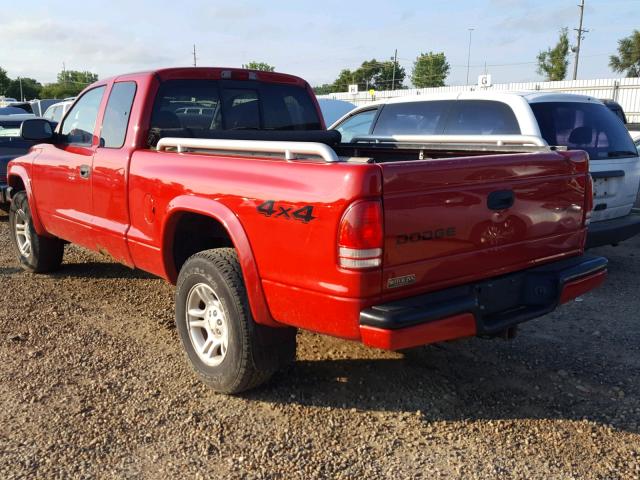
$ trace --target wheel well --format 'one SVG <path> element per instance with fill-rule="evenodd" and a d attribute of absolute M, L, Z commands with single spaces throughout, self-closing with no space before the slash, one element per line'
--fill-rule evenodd
<path fill-rule="evenodd" d="M 9 186 L 16 192 L 25 190 L 25 186 L 23 181 L 21 177 L 14 175 L 13 175 L 9 177 L 8 182 Z"/>
<path fill-rule="evenodd" d="M 179 272 L 185 261 L 192 255 L 201 251 L 215 248 L 234 247 L 233 243 L 225 227 L 218 221 L 213 218 L 198 214 L 190 213 L 182 213 L 176 223 L 173 242 L 172 255 L 176 273 Z"/>

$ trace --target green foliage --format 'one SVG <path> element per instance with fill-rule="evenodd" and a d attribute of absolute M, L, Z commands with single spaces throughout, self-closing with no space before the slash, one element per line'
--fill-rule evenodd
<path fill-rule="evenodd" d="M 618 55 L 611 55 L 609 65 L 614 71 L 622 73 L 626 72 L 626 77 L 640 77 L 640 31 L 634 30 L 632 34 L 628 37 L 618 40 Z"/>
<path fill-rule="evenodd" d="M 403 83 L 406 77 L 406 73 L 404 68 L 400 66 L 398 62 L 395 62 L 395 75 L 394 72 L 394 61 L 388 61 L 380 64 L 378 74 L 374 77 L 373 82 L 374 88 L 377 90 L 383 90 L 400 89 L 404 88 Z"/>
<path fill-rule="evenodd" d="M 260 62 L 252 61 L 245 65 L 243 65 L 243 68 L 262 71 L 271 72 L 275 71 L 275 67 L 268 64 L 264 62 Z"/>
<path fill-rule="evenodd" d="M 450 64 L 448 63 L 444 52 L 435 53 L 431 52 L 425 53 L 421 53 L 415 60 L 411 76 L 412 83 L 416 88 L 437 87 L 444 86 L 446 78 L 450 71 Z"/>
<path fill-rule="evenodd" d="M 403 84 L 406 74 L 405 69 L 395 62 L 395 77 L 394 74 L 394 62 L 390 61 L 380 62 L 373 58 L 372 60 L 363 62 L 360 67 L 354 70 L 343 69 L 332 84 L 326 84 L 313 88 L 317 95 L 348 91 L 348 85 L 357 84 L 359 91 L 368 91 L 369 89 L 382 90 L 390 90 L 394 84 L 396 89 L 405 88 Z"/>
<path fill-rule="evenodd" d="M 6 96 L 15 98 L 20 100 L 25 99 L 30 100 L 39 98 L 42 86 L 37 80 L 30 78 L 24 78 L 20 79 L 15 79 L 11 80 L 9 86 L 6 91 Z M 20 83 L 22 83 L 22 97 L 21 92 Z"/>
<path fill-rule="evenodd" d="M 556 81 L 563 80 L 566 76 L 569 60 L 569 49 L 568 30 L 566 27 L 561 29 L 559 39 L 555 47 L 550 48 L 546 51 L 540 51 L 537 57 L 538 65 L 538 73 L 545 76 L 549 81 Z"/>
<path fill-rule="evenodd" d="M 57 98 L 59 99 L 78 95 L 85 87 L 99 79 L 97 74 L 86 71 L 65 70 L 58 73 L 56 83 L 46 84 L 41 90 L 40 94 L 41 98 Z"/>
<path fill-rule="evenodd" d="M 9 88 L 11 81 L 7 74 L 6 70 L 0 67 L 0 95 L 5 96 L 11 96 L 6 93 L 8 88 Z"/>
<path fill-rule="evenodd" d="M 333 93 L 333 85 L 331 84 L 324 84 L 320 86 L 318 86 L 313 88 L 315 94 L 318 95 L 323 95 Z"/>

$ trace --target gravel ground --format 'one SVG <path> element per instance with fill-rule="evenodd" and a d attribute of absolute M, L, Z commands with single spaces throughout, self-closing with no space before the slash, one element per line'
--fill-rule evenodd
<path fill-rule="evenodd" d="M 7 217 L 0 215 L 0 365 L 0 478 L 207 478 L 358 479 L 395 478 L 624 479 L 640 478 L 640 296 L 640 238 L 619 247 L 598 250 L 610 259 L 610 277 L 606 286 L 544 318 L 524 325 L 514 341 L 472 339 L 419 349 L 406 355 L 373 350 L 351 343 L 307 333 L 298 335 L 298 362 L 265 387 L 236 398 L 215 394 L 198 382 L 185 361 L 173 323 L 173 288 L 164 282 L 74 247 L 67 247 L 64 269 L 54 275 L 33 276 L 19 270 L 8 241 Z"/>

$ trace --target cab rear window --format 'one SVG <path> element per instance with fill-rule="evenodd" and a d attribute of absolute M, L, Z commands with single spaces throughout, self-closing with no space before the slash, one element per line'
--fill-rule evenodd
<path fill-rule="evenodd" d="M 570 149 L 577 149 L 587 151 L 591 160 L 636 156 L 638 153 L 628 132 L 621 120 L 607 107 L 599 103 L 573 102 L 544 102 L 530 104 L 538 124 L 543 138 L 550 146 L 564 146 Z"/>
<path fill-rule="evenodd" d="M 306 89 L 298 86 L 262 83 L 249 81 L 211 80 L 170 80 L 162 83 L 155 101 L 150 128 L 187 130 L 194 138 L 200 135 L 206 137 L 207 132 L 227 130 L 321 130 L 321 122 L 315 105 Z"/>

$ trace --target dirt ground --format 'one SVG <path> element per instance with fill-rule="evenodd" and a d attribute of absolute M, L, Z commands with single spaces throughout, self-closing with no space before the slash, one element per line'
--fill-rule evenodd
<path fill-rule="evenodd" d="M 161 281 L 75 247 L 67 247 L 64 269 L 54 275 L 37 276 L 21 272 L 9 244 L 7 216 L 0 216 L 0 478 L 196 478 L 367 479 L 388 478 L 631 479 L 640 477 L 640 239 L 596 251 L 610 258 L 610 277 L 604 287 L 543 318 L 523 325 L 514 341 L 472 339 L 423 348 L 407 355 L 378 351 L 343 341 L 307 333 L 298 334 L 298 362 L 263 388 L 238 397 L 217 395 L 198 382 L 185 361 L 173 323 L 173 288 Z"/>

